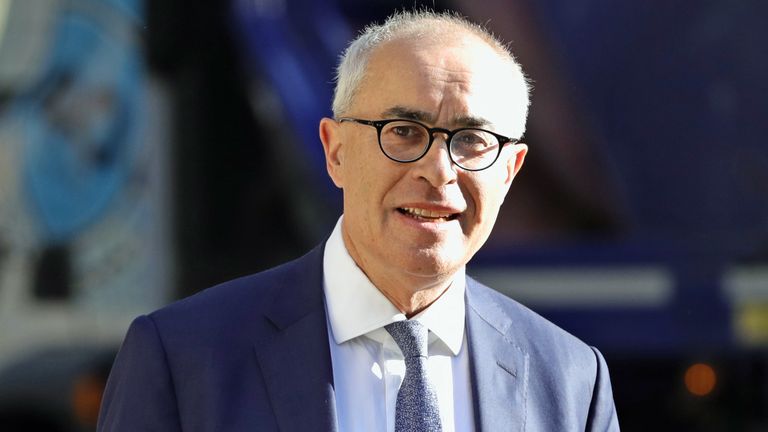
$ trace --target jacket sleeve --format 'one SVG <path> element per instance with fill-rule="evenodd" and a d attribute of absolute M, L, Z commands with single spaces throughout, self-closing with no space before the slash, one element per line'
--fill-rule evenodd
<path fill-rule="evenodd" d="M 612 389 L 607 365 L 602 355 L 596 348 L 592 347 L 597 361 L 597 368 L 595 382 L 590 407 L 586 430 L 597 432 L 611 431 L 611 432 L 620 430 L 615 406 L 613 398 Z"/>
<path fill-rule="evenodd" d="M 154 321 L 148 316 L 139 316 L 131 325 L 129 329 L 112 368 L 105 391 L 98 422 L 97 431 L 101 432 L 124 431 L 181 431 L 178 407 L 171 373 L 163 344 Z"/>

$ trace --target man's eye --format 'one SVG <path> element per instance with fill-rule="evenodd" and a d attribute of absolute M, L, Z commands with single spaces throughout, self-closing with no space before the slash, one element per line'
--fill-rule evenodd
<path fill-rule="evenodd" d="M 465 133 L 466 134 L 461 134 L 454 137 L 454 141 L 458 144 L 469 146 L 484 146 L 488 144 L 488 141 L 481 136 L 475 134 Z"/>
<path fill-rule="evenodd" d="M 396 126 L 391 129 L 395 135 L 403 137 L 411 137 L 417 135 L 418 131 L 416 127 L 412 126 Z"/>

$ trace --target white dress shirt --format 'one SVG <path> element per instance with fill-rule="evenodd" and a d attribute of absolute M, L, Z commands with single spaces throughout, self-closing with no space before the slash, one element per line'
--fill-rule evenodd
<path fill-rule="evenodd" d="M 401 351 L 383 326 L 406 318 L 370 281 L 350 256 L 344 244 L 341 231 L 342 218 L 340 218 L 326 245 L 324 255 L 324 289 L 328 320 L 328 332 L 333 371 L 338 424 L 340 432 L 371 431 L 394 432 L 396 398 L 406 368 Z M 456 274 L 449 289 L 426 309 L 414 317 L 429 329 L 427 373 L 437 393 L 443 431 L 474 431 L 474 426 L 469 364 L 465 331 L 465 277 L 463 268 Z"/>

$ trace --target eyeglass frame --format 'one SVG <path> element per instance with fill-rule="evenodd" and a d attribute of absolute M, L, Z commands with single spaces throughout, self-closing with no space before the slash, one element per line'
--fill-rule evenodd
<path fill-rule="evenodd" d="M 448 156 L 452 163 L 464 170 L 474 172 L 481 171 L 490 168 L 498 159 L 501 153 L 503 146 L 509 143 L 516 144 L 520 142 L 522 138 L 518 139 L 510 138 L 485 129 L 474 127 L 464 127 L 452 130 L 441 128 L 432 128 L 416 120 L 399 118 L 378 120 L 368 120 L 350 117 L 341 117 L 335 120 L 340 123 L 345 122 L 352 122 L 374 127 L 377 131 L 377 138 L 381 152 L 390 160 L 401 163 L 410 163 L 415 162 L 423 158 L 430 150 L 434 141 L 434 133 L 442 133 L 446 135 L 445 143 L 448 150 Z M 381 132 L 386 125 L 397 121 L 405 121 L 417 124 L 427 130 L 429 137 L 429 141 L 423 152 L 415 158 L 408 160 L 403 160 L 397 159 L 389 155 L 384 149 L 381 140 Z M 466 168 L 454 160 L 451 150 L 451 142 L 453 137 L 458 133 L 465 130 L 478 130 L 489 134 L 495 137 L 499 143 L 498 150 L 492 161 L 486 166 L 482 168 Z"/>

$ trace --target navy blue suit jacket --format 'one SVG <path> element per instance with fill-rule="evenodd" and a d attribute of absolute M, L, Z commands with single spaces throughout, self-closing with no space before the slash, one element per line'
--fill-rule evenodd
<path fill-rule="evenodd" d="M 222 284 L 133 321 L 115 362 L 106 389 L 98 426 L 98 431 L 318 431 L 335 430 L 334 387 L 322 286 L 322 247 L 318 247 L 303 257 L 270 270 Z M 477 431 L 595 431 L 618 430 L 608 371 L 600 353 L 519 304 L 468 277 L 466 291 L 466 325 Z"/>

